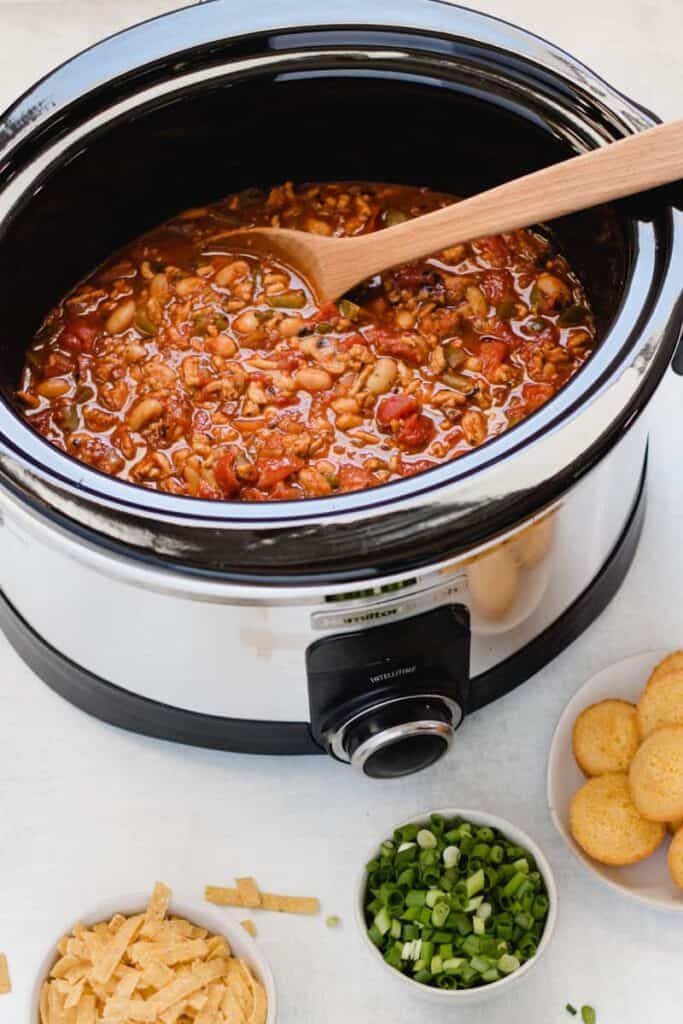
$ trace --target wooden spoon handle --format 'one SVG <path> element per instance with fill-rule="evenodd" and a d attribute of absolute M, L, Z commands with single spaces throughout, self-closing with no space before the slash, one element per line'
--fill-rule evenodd
<path fill-rule="evenodd" d="M 356 281 L 392 266 L 428 255 L 458 243 L 527 226 L 630 195 L 683 178 L 683 119 L 653 128 L 514 180 L 443 209 L 379 232 L 354 239 L 352 263 L 343 271 Z"/>

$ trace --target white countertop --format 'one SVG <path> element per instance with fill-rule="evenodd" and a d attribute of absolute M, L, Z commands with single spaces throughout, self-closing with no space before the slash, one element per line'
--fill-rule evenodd
<path fill-rule="evenodd" d="M 9 955 L 15 994 L 0 998 L 0 1024 L 26 1024 L 26 999 L 46 943 L 105 896 L 144 889 L 161 877 L 186 899 L 200 899 L 204 883 L 230 884 L 234 875 L 252 874 L 273 891 L 320 895 L 326 913 L 340 914 L 342 928 L 328 931 L 321 919 L 259 916 L 259 940 L 273 964 L 281 997 L 281 1024 L 445 1022 L 454 1015 L 420 1004 L 406 1004 L 400 990 L 382 984 L 382 974 L 361 947 L 354 925 L 352 902 L 356 876 L 373 841 L 397 821 L 438 805 L 478 806 L 514 820 L 543 846 L 555 870 L 561 896 L 559 924 L 551 951 L 511 999 L 458 1013 L 465 1024 L 559 1024 L 571 1021 L 564 1004 L 594 1004 L 600 1024 L 668 1023 L 680 1019 L 683 994 L 681 959 L 683 917 L 648 911 L 601 887 L 581 869 L 553 829 L 544 800 L 545 761 L 552 731 L 567 698 L 588 675 L 622 656 L 652 647 L 683 645 L 683 560 L 682 381 L 669 374 L 652 405 L 648 516 L 641 546 L 625 585 L 599 621 L 563 655 L 524 686 L 466 722 L 449 757 L 432 770 L 400 782 L 379 785 L 358 777 L 325 758 L 255 758 L 188 749 L 127 734 L 86 717 L 47 690 L 0 637 L 0 949 Z M 683 116 L 683 79 L 680 68 L 680 0 L 576 0 L 566 5 L 530 0 L 479 0 L 471 5 L 511 19 L 562 44 L 619 88 L 666 117 Z M 0 108 L 65 57 L 127 24 L 179 6 L 171 0 L 0 0 Z M 58 580 L 36 580 L 34 585 L 53 587 L 58 601 Z"/>

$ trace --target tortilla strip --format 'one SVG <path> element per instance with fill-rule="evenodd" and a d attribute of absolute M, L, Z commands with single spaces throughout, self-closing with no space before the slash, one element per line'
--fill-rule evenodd
<path fill-rule="evenodd" d="M 157 962 L 152 961 L 145 966 L 140 983 L 140 989 L 152 988 L 158 990 L 162 988 L 173 980 L 174 976 L 174 972 L 167 966 Z"/>
<path fill-rule="evenodd" d="M 253 1007 L 249 1020 L 249 1024 L 265 1024 L 267 1013 L 267 998 L 264 988 L 256 982 L 253 983 Z"/>
<path fill-rule="evenodd" d="M 240 922 L 245 931 L 251 936 L 255 938 L 257 935 L 257 929 L 255 923 L 250 919 L 246 919 Z"/>
<path fill-rule="evenodd" d="M 150 937 L 155 933 L 155 929 L 159 922 L 165 921 L 172 896 L 171 889 L 161 882 L 156 882 L 148 904 L 142 928 L 142 935 L 145 937 Z"/>
<path fill-rule="evenodd" d="M 263 893 L 262 896 L 262 908 L 266 910 L 296 914 L 313 915 L 320 913 L 320 903 L 319 899 L 310 897 L 300 897 Z"/>
<path fill-rule="evenodd" d="M 47 981 L 43 983 L 40 994 L 40 999 L 39 1004 L 41 1024 L 47 1024 L 48 1020 L 48 994 L 49 984 Z"/>
<path fill-rule="evenodd" d="M 221 977 L 227 973 L 229 962 L 223 959 L 217 959 L 213 961 L 197 964 L 188 975 L 177 978 L 158 992 L 147 1001 L 147 1005 L 152 1006 L 157 1014 L 161 1015 L 164 1011 L 182 999 L 186 999 L 195 992 Z"/>
<path fill-rule="evenodd" d="M 220 983 L 215 983 L 209 986 L 207 1002 L 204 1008 L 198 1014 L 194 1024 L 217 1024 L 223 1019 L 218 1017 L 218 1011 L 222 1001 L 225 991 L 225 986 Z"/>
<path fill-rule="evenodd" d="M 320 902 L 317 898 L 305 897 L 297 897 L 261 892 L 261 903 L 258 909 L 290 913 L 312 915 L 320 912 Z M 205 890 L 205 899 L 209 902 L 217 905 L 237 907 L 244 907 L 238 889 L 214 886 L 207 886 Z"/>
<path fill-rule="evenodd" d="M 225 1019 L 231 1022 L 229 1024 L 247 1024 L 248 1020 L 237 997 L 230 987 L 225 992 L 221 1005 L 221 1009 Z"/>
<path fill-rule="evenodd" d="M 218 957 L 223 957 L 228 958 L 232 955 L 230 947 L 226 939 L 222 936 L 215 936 L 208 941 L 208 953 L 207 960 L 215 959 Z"/>
<path fill-rule="evenodd" d="M 128 947 L 128 956 L 134 962 L 143 967 L 151 961 L 170 966 L 206 957 L 209 951 L 207 942 L 202 939 L 196 939 L 187 941 L 164 944 L 139 941 Z"/>
<path fill-rule="evenodd" d="M 249 876 L 244 878 L 236 878 L 237 890 L 243 907 L 254 908 L 261 906 L 261 897 L 259 889 L 254 879 Z"/>
<path fill-rule="evenodd" d="M 0 954 L 0 994 L 7 994 L 11 992 L 11 983 L 7 958 L 5 954 Z"/>
<path fill-rule="evenodd" d="M 129 918 L 126 922 L 110 940 L 104 952 L 94 964 L 90 977 L 95 983 L 106 984 L 109 980 L 120 962 L 127 948 L 136 936 L 144 921 L 144 915 L 138 915 Z"/>
<path fill-rule="evenodd" d="M 131 998 L 139 984 L 141 977 L 141 972 L 131 968 L 127 968 L 117 985 L 112 994 L 112 999 L 123 998 Z"/>
<path fill-rule="evenodd" d="M 76 1007 L 80 1004 L 85 984 L 85 979 L 83 979 L 75 985 L 67 996 L 65 1003 L 65 1010 L 74 1007 Z"/>
<path fill-rule="evenodd" d="M 96 1004 L 94 995 L 85 995 L 81 1000 L 77 1010 L 76 1024 L 96 1024 Z"/>

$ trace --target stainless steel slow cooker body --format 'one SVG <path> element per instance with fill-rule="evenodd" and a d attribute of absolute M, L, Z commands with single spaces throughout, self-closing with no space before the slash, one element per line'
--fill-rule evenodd
<path fill-rule="evenodd" d="M 85 52 L 39 83 L 0 121 L 0 240 L 8 279 L 0 299 L 4 349 L 0 411 L 0 585 L 5 598 L 4 625 L 13 642 L 50 684 L 89 711 L 133 729 L 219 747 L 277 752 L 329 751 L 378 775 L 413 770 L 444 752 L 461 715 L 524 680 L 575 636 L 608 600 L 629 565 L 642 517 L 646 437 L 643 412 L 672 356 L 680 328 L 680 285 L 671 269 L 681 256 L 681 218 L 662 191 L 617 208 L 568 217 L 552 226 L 588 288 L 606 335 L 597 354 L 555 400 L 516 428 L 462 460 L 399 483 L 332 499 L 259 505 L 205 502 L 152 493 L 97 473 L 50 447 L 21 421 L 11 401 L 24 345 L 52 301 L 119 244 L 176 211 L 242 187 L 288 178 L 361 178 L 421 182 L 463 194 L 651 125 L 653 119 L 559 49 L 495 19 L 429 0 L 393 4 L 389 21 L 384 3 L 347 2 L 328 25 L 315 5 L 300 1 L 283 12 L 267 2 L 240 8 L 225 0 L 216 0 L 136 27 Z M 37 578 L 59 581 L 59 590 L 34 586 Z M 48 270 L 36 279 L 36 252 Z"/>

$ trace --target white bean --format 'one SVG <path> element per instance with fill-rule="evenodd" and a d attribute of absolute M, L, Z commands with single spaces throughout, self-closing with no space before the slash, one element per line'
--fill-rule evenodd
<path fill-rule="evenodd" d="M 298 387 L 310 391 L 326 390 L 332 386 L 332 379 L 328 373 L 321 369 L 313 367 L 304 367 L 298 370 L 294 378 Z"/>
<path fill-rule="evenodd" d="M 128 428 L 132 431 L 138 431 L 160 416 L 164 409 L 164 405 L 160 400 L 153 398 L 144 398 L 135 405 L 128 414 L 127 419 Z"/>
<path fill-rule="evenodd" d="M 398 376 L 398 369 L 395 360 L 389 357 L 382 357 L 377 360 L 373 369 L 366 382 L 366 389 L 373 394 L 383 394 L 389 391 Z"/>
<path fill-rule="evenodd" d="M 134 317 L 136 309 L 135 301 L 131 298 L 129 298 L 120 303 L 112 312 L 109 316 L 106 322 L 106 329 L 108 333 L 113 334 L 121 333 L 130 327 Z"/>

